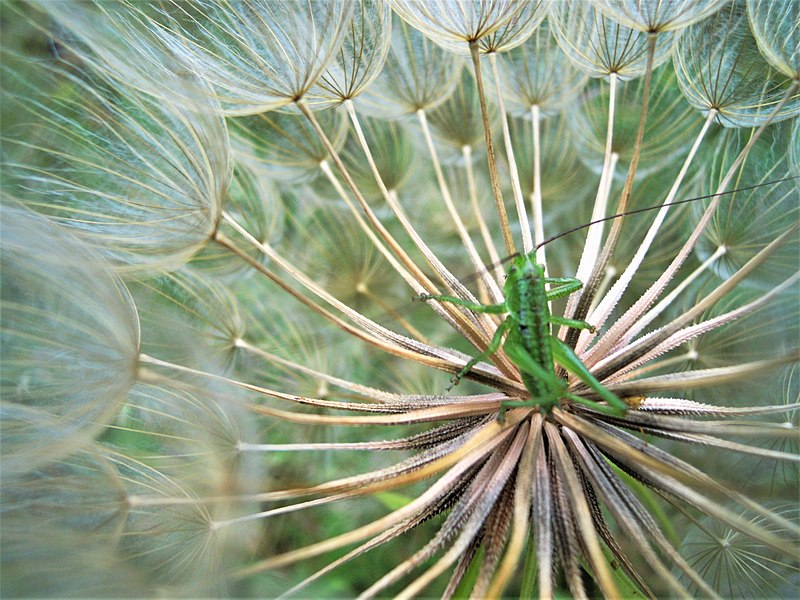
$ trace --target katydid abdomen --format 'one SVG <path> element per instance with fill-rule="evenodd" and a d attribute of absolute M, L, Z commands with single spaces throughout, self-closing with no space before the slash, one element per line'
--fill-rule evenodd
<path fill-rule="evenodd" d="M 519 344 L 533 361 L 540 365 L 547 374 L 556 377 L 550 343 L 550 316 L 545 285 L 545 275 L 543 269 L 528 256 L 522 256 L 515 260 L 510 270 L 504 291 L 509 315 L 516 325 L 510 329 L 507 340 L 513 345 Z M 550 383 L 531 373 L 522 364 L 518 364 L 522 381 L 534 399 L 543 399 L 554 392 Z"/>

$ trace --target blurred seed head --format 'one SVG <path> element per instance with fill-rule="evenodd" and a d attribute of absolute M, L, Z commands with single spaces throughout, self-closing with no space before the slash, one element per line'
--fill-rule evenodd
<path fill-rule="evenodd" d="M 393 9 L 401 18 L 442 47 L 451 52 L 468 55 L 470 42 L 486 41 L 485 49 L 491 51 L 507 50 L 523 42 L 546 15 L 546 3 L 540 1 L 530 2 L 515 2 L 511 0 L 438 0 L 422 3 L 411 0 L 387 0 Z M 487 40 L 493 33 L 495 38 Z"/>
<path fill-rule="evenodd" d="M 676 158 L 684 156 L 702 122 L 699 114 L 691 109 L 677 89 L 675 75 L 669 64 L 654 72 L 653 87 L 657 90 L 650 99 L 650 110 L 652 115 L 647 122 L 641 150 L 641 165 L 637 172 L 643 177 L 672 163 Z M 608 125 L 609 87 L 602 85 L 592 85 L 587 88 L 584 100 L 574 111 L 569 121 L 576 148 L 583 162 L 597 174 L 602 170 L 604 149 Z M 628 169 L 634 150 L 639 117 L 637 107 L 641 105 L 643 90 L 643 79 L 620 84 L 617 94 L 612 151 L 620 155 L 616 175 L 621 178 Z"/>
<path fill-rule="evenodd" d="M 699 257 L 705 260 L 722 246 L 726 253 L 711 266 L 721 279 L 729 277 L 786 228 L 787 223 L 796 222 L 800 215 L 800 206 L 796 200 L 800 195 L 800 180 L 792 179 L 760 188 L 741 191 L 724 200 L 700 240 L 696 249 Z M 781 123 L 771 127 L 748 155 L 748 160 L 737 170 L 737 178 L 752 185 L 776 181 L 793 172 L 789 163 L 791 124 Z M 717 152 L 708 155 L 705 162 L 706 181 L 702 188 L 702 194 L 712 194 L 732 162 L 749 139 L 742 130 L 723 131 L 716 143 Z M 800 237 L 794 235 L 756 274 L 742 282 L 744 286 L 767 290 L 777 285 L 797 269 L 797 258 L 800 251 Z M 692 212 L 697 218 L 704 208 L 700 205 L 691 207 Z M 758 221 L 759 227 L 750 226 Z"/>
<path fill-rule="evenodd" d="M 234 150 L 238 158 L 247 164 L 255 167 L 266 176 L 281 182 L 288 182 L 312 179 L 320 175 L 320 162 L 330 159 L 327 150 L 305 117 L 293 113 L 271 112 L 229 120 Z M 347 136 L 347 122 L 343 113 L 335 110 L 320 112 L 317 119 L 336 149 L 340 149 Z"/>
<path fill-rule="evenodd" d="M 718 590 L 723 597 L 732 598 L 771 597 L 777 598 L 791 596 L 800 584 L 800 565 L 775 553 L 770 549 L 735 530 L 721 525 L 712 519 L 705 518 L 684 538 L 681 549 L 688 561 Z M 796 506 L 780 505 L 775 510 L 795 522 L 798 518 Z M 753 523 L 762 522 L 760 517 L 751 517 Z M 696 589 L 689 583 L 689 590 Z"/>
<path fill-rule="evenodd" d="M 595 8 L 593 4 L 580 0 L 567 0 L 552 4 L 549 20 L 556 40 L 566 56 L 575 66 L 594 78 L 607 77 L 612 74 L 623 80 L 641 77 L 646 70 L 647 56 L 647 34 L 627 27 L 616 20 L 611 19 Z M 653 63 L 656 67 L 669 59 L 674 41 L 674 34 L 668 33 L 659 36 L 656 43 Z"/>
<path fill-rule="evenodd" d="M 117 76 L 172 103 L 196 102 L 198 93 L 220 104 L 225 114 L 252 114 L 288 105 L 305 95 L 325 71 L 342 45 L 354 4 L 345 0 L 308 0 L 287 3 L 280 0 L 262 0 L 256 3 L 238 0 L 224 3 L 202 0 L 186 4 L 172 3 L 138 3 L 126 0 L 118 3 L 38 3 L 40 7 L 65 24 L 87 50 L 80 53 Z M 208 88 L 190 90 L 164 85 L 163 76 L 173 79 L 176 71 L 187 71 L 201 74 L 209 84 Z"/>
<path fill-rule="evenodd" d="M 463 68 L 457 86 L 445 101 L 429 112 L 427 117 L 435 141 L 439 143 L 436 150 L 441 149 L 440 157 L 444 163 L 464 159 L 463 150 L 466 145 L 470 148 L 470 154 L 475 157 L 475 163 L 482 164 L 477 159 L 483 145 L 484 134 L 475 78 L 468 68 Z M 499 130 L 499 115 L 495 103 L 491 103 L 488 108 L 488 117 L 495 131 Z M 420 142 L 420 150 L 424 150 Z M 421 138 L 421 134 L 414 137 Z"/>
<path fill-rule="evenodd" d="M 680 87 L 687 99 L 695 108 L 704 112 L 713 109 L 719 112 L 718 118 L 723 125 L 738 127 L 754 127 L 764 122 L 788 92 L 792 81 L 769 64 L 763 57 L 751 32 L 745 2 L 735 0 L 712 16 L 688 28 L 684 33 L 674 55 L 674 61 Z M 772 119 L 778 121 L 800 114 L 800 92 L 796 90 Z"/>
<path fill-rule="evenodd" d="M 609 16 L 625 25 L 647 33 L 657 33 L 679 29 L 690 25 L 707 17 L 720 9 L 725 4 L 726 0 L 669 0 L 665 2 L 657 0 L 591 0 L 592 4 Z"/>
<path fill-rule="evenodd" d="M 90 442 L 117 414 L 128 390 L 138 376 L 139 326 L 136 310 L 126 288 L 97 255 L 63 229 L 19 206 L 5 203 L 0 208 L 0 239 L 3 280 L 2 291 L 2 440 L 3 444 L 2 463 L 4 478 L 32 470 L 45 463 L 68 455 Z"/>
<path fill-rule="evenodd" d="M 549 25 L 545 22 L 520 46 L 510 52 L 500 55 L 500 69 L 503 93 L 507 111 L 517 117 L 531 118 L 531 108 L 536 105 L 544 115 L 554 114 L 565 110 L 587 82 L 587 75 L 572 66 L 564 52 L 557 46 Z"/>
<path fill-rule="evenodd" d="M 230 164 L 227 130 L 221 117 L 197 111 L 197 104 L 174 105 L 136 93 L 109 80 L 86 73 L 73 74 L 59 68 L 40 67 L 39 74 L 51 82 L 51 88 L 60 90 L 57 95 L 47 95 L 47 89 L 30 88 L 23 72 L 7 72 L 6 110 L 16 110 L 27 117 L 11 130 L 4 132 L 6 145 L 3 187 L 27 206 L 73 228 L 100 253 L 122 271 L 143 271 L 174 268 L 189 259 L 215 232 L 230 178 Z"/>
<path fill-rule="evenodd" d="M 463 62 L 441 49 L 404 21 L 395 16 L 392 29 L 392 41 L 386 63 L 378 78 L 359 98 L 357 104 L 359 111 L 370 116 L 393 119 L 415 113 L 418 109 L 430 109 L 444 101 L 457 84 Z"/>

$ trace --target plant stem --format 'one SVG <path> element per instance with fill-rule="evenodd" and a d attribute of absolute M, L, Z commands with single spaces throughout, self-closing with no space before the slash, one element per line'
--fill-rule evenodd
<path fill-rule="evenodd" d="M 532 105 L 531 107 L 533 158 L 533 180 L 532 191 L 530 199 L 533 217 L 534 229 L 534 242 L 538 247 L 544 240 L 544 219 L 542 201 L 541 176 L 541 154 L 540 109 L 538 105 Z M 546 258 L 546 251 L 544 247 L 538 249 L 537 261 L 546 267 L 547 263 Z"/>
<path fill-rule="evenodd" d="M 480 63 L 479 45 L 477 41 L 472 41 L 469 45 L 476 81 L 476 85 L 479 98 L 487 152 L 487 156 L 491 185 L 505 246 L 506 254 L 510 256 L 516 253 L 506 210 L 504 205 L 491 134 Z"/>
<path fill-rule="evenodd" d="M 374 245 L 394 269 L 408 284 L 416 294 L 426 293 L 427 288 L 415 279 L 377 237 L 375 233 L 369 226 L 353 204 L 352 201 L 332 171 L 327 161 L 324 160 L 320 162 L 320 169 L 345 203 L 351 211 L 358 224 Z"/>

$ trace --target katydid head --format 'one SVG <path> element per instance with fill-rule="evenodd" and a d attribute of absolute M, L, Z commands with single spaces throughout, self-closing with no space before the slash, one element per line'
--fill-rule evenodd
<path fill-rule="evenodd" d="M 509 275 L 511 272 L 524 271 L 530 269 L 536 264 L 535 257 L 535 253 L 531 253 L 529 254 L 519 254 L 514 256 L 508 269 Z"/>
<path fill-rule="evenodd" d="M 544 274 L 544 267 L 537 262 L 536 252 L 535 250 L 525 254 L 518 254 L 512 255 L 510 265 L 506 274 L 511 275 L 512 273 L 535 274 Z"/>
<path fill-rule="evenodd" d="M 536 256 L 535 251 L 527 254 L 518 254 L 514 256 L 506 273 L 506 278 L 503 292 L 507 303 L 511 301 L 511 305 L 517 305 L 518 293 L 517 287 L 521 281 L 531 283 L 535 281 L 544 279 L 544 267 L 536 262 Z"/>

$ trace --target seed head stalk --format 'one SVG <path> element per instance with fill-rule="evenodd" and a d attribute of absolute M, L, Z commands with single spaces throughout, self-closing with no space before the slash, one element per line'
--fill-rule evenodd
<path fill-rule="evenodd" d="M 500 223 L 500 227 L 503 237 L 506 255 L 510 256 L 515 254 L 515 248 L 503 199 L 492 139 L 488 114 L 485 97 L 484 86 L 480 64 L 480 51 L 478 42 L 473 40 L 469 45 L 476 81 L 484 130 L 489 172 L 493 196 Z"/>

